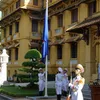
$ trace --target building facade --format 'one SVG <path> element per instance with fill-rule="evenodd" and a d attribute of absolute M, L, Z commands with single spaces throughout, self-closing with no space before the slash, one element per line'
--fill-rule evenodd
<path fill-rule="evenodd" d="M 49 18 L 48 22 L 49 26 L 49 46 L 48 65 L 48 69 L 49 73 L 56 73 L 57 71 L 58 66 L 60 66 L 63 68 L 68 68 L 69 75 L 72 70 L 74 70 L 75 65 L 79 63 L 83 65 L 85 69 L 85 73 L 82 75 L 86 78 L 86 82 L 88 82 L 92 79 L 96 79 L 97 77 L 97 68 L 100 63 L 100 30 L 99 26 L 100 18 L 100 0 L 48 0 L 49 2 L 49 8 L 48 10 L 49 14 Z M 18 68 L 23 67 L 21 63 L 25 60 L 24 57 L 25 53 L 30 49 L 35 48 L 41 51 L 41 43 L 43 30 L 44 22 L 44 15 L 46 3 L 46 0 L 1 0 L 0 3 L 0 9 L 2 12 L 2 18 L 0 22 L 2 35 L 2 39 L 1 42 L 2 46 L 8 50 L 9 57 L 8 70 L 8 77 L 11 77 L 14 73 L 18 72 Z"/>

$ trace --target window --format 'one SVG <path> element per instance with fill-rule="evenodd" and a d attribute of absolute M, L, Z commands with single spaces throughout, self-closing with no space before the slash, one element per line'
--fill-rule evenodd
<path fill-rule="evenodd" d="M 16 48 L 15 51 L 15 60 L 18 60 L 18 48 Z"/>
<path fill-rule="evenodd" d="M 57 45 L 57 59 L 62 59 L 62 45 Z"/>
<path fill-rule="evenodd" d="M 90 16 L 94 13 L 96 12 L 96 1 L 89 3 L 88 6 L 88 16 Z"/>
<path fill-rule="evenodd" d="M 16 3 L 16 8 L 19 8 L 20 6 L 20 0 L 18 0 Z"/>
<path fill-rule="evenodd" d="M 50 60 L 50 47 L 48 47 L 48 60 Z"/>
<path fill-rule="evenodd" d="M 33 5 L 38 5 L 38 0 L 33 0 Z"/>
<path fill-rule="evenodd" d="M 19 22 L 16 22 L 15 25 L 15 32 L 19 32 Z"/>
<path fill-rule="evenodd" d="M 9 61 L 11 61 L 11 50 L 9 50 Z"/>
<path fill-rule="evenodd" d="M 77 43 L 76 42 L 72 42 L 71 45 L 71 58 L 77 58 Z"/>
<path fill-rule="evenodd" d="M 63 25 L 63 15 L 62 14 L 58 16 L 58 27 L 62 27 Z"/>
<path fill-rule="evenodd" d="M 51 22 L 49 18 L 48 23 L 48 30 L 50 31 L 51 26 Z"/>
<path fill-rule="evenodd" d="M 32 32 L 38 32 L 38 20 L 32 20 Z"/>
<path fill-rule="evenodd" d="M 14 75 L 17 75 L 17 70 L 15 70 L 14 73 Z"/>
<path fill-rule="evenodd" d="M 6 27 L 4 30 L 4 38 L 6 38 Z"/>
<path fill-rule="evenodd" d="M 50 4 L 52 1 L 53 0 L 49 0 Z"/>
<path fill-rule="evenodd" d="M 10 25 L 9 28 L 9 35 L 12 35 L 12 25 Z"/>
<path fill-rule="evenodd" d="M 78 20 L 78 8 L 74 9 L 71 11 L 71 19 L 72 23 L 79 21 Z"/>

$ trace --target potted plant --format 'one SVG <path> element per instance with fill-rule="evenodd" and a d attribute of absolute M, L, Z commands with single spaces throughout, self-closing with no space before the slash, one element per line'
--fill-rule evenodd
<path fill-rule="evenodd" d="M 90 81 L 90 84 L 89 84 L 91 91 L 92 100 L 99 100 L 100 98 L 100 79 L 95 79 L 94 81 Z"/>

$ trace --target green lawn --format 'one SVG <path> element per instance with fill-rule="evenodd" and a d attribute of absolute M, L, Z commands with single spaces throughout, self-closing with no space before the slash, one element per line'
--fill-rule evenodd
<path fill-rule="evenodd" d="M 13 86 L 4 86 L 0 87 L 0 92 L 11 96 L 17 97 L 30 96 L 37 96 L 38 94 L 38 89 L 32 89 L 24 88 Z M 56 89 L 48 89 L 48 95 L 56 95 L 55 90 Z"/>

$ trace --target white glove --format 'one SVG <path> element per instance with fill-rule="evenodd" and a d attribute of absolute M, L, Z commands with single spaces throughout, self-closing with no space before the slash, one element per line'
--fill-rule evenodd
<path fill-rule="evenodd" d="M 73 88 L 71 87 L 73 87 L 73 84 L 71 83 L 69 83 L 69 87 Z"/>

